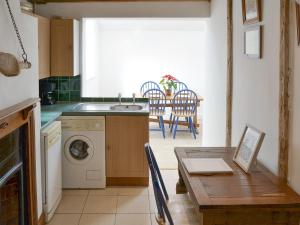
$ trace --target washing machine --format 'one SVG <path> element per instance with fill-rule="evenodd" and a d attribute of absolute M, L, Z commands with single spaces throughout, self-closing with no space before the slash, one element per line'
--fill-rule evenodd
<path fill-rule="evenodd" d="M 105 188 L 106 184 L 105 169 L 105 117 L 95 116 L 64 116 L 60 118 L 62 126 L 62 143 L 63 147 L 62 168 L 62 184 L 63 188 L 68 189 L 95 188 Z"/>

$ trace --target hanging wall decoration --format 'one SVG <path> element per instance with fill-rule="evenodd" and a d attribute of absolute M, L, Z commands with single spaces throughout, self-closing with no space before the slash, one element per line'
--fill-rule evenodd
<path fill-rule="evenodd" d="M 260 26 L 256 26 L 247 29 L 244 34 L 244 54 L 251 58 L 256 58 L 260 59 L 262 55 L 262 27 Z"/>
<path fill-rule="evenodd" d="M 16 23 L 10 6 L 9 4 L 9 0 L 5 0 L 6 2 L 10 17 L 15 31 L 21 48 L 22 50 L 22 61 L 20 61 L 13 55 L 9 53 L 1 52 L 0 53 L 0 73 L 1 73 L 6 76 L 15 76 L 19 75 L 21 69 L 27 69 L 31 68 L 31 64 L 28 60 L 27 58 L 27 54 L 23 45 L 23 43 Z"/>
<path fill-rule="evenodd" d="M 261 21 L 261 0 L 242 0 L 242 4 L 243 22 L 245 24 L 249 24 L 259 22 Z"/>

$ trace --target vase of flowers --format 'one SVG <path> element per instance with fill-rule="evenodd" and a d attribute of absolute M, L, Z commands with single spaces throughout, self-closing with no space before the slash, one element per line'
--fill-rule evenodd
<path fill-rule="evenodd" d="M 167 96 L 171 96 L 172 94 L 172 89 L 173 87 L 175 91 L 177 89 L 177 85 L 176 83 L 177 79 L 174 77 L 170 75 L 164 75 L 161 80 L 160 83 L 163 87 Z"/>

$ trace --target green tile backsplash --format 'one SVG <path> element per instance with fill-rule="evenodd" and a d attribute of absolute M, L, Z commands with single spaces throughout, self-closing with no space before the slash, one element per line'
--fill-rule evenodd
<path fill-rule="evenodd" d="M 55 87 L 55 89 L 53 92 L 54 98 L 58 101 L 68 102 L 73 101 L 80 101 L 81 99 L 81 79 L 80 75 L 78 76 L 73 76 L 71 77 L 67 76 L 57 77 L 53 77 L 47 78 L 40 80 L 40 84 L 42 82 L 46 82 L 53 83 Z"/>
<path fill-rule="evenodd" d="M 78 76 L 68 77 L 70 76 L 53 77 L 47 78 L 40 80 L 40 88 L 42 82 L 49 82 L 54 84 L 55 88 L 53 92 L 54 97 L 56 101 L 63 102 L 80 102 L 78 101 L 87 102 L 118 102 L 118 98 L 85 98 L 81 97 L 81 77 L 79 74 Z M 136 98 L 136 102 L 148 102 L 148 100 L 144 98 Z M 132 102 L 132 98 L 122 98 L 122 102 Z"/>

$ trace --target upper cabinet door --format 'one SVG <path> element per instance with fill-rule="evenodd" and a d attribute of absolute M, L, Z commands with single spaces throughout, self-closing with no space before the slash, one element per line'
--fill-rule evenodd
<path fill-rule="evenodd" d="M 79 74 L 79 22 L 75 20 L 71 19 L 52 19 L 51 22 L 51 76 L 74 76 Z"/>
<path fill-rule="evenodd" d="M 42 16 L 37 16 L 38 20 L 38 44 L 39 64 L 39 78 L 42 79 L 50 76 L 50 21 L 48 18 L 40 17 Z"/>

